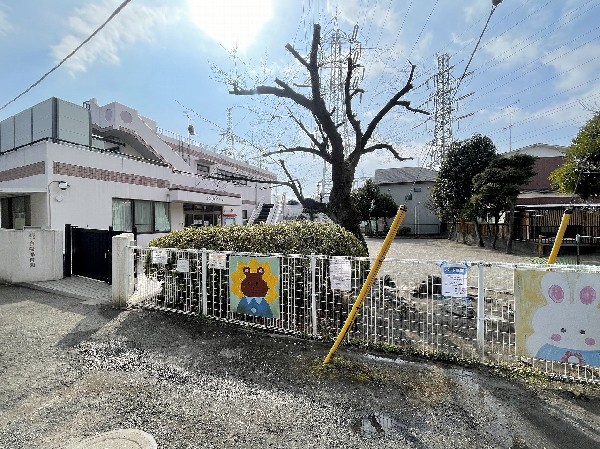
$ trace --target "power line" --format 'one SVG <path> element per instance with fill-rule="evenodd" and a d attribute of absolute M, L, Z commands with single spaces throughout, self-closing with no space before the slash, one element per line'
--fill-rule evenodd
<path fill-rule="evenodd" d="M 121 10 L 132 0 L 125 0 L 115 9 L 105 22 L 100 25 L 97 29 L 70 53 L 51 69 L 44 74 L 43 76 L 30 86 L 24 91 L 8 102 L 1 107 L 0 106 L 0 111 L 4 109 L 11 104 L 27 93 L 42 82 L 45 78 L 56 70 L 64 63 L 69 59 L 80 49 L 105 27 L 115 16 L 121 12 Z"/>

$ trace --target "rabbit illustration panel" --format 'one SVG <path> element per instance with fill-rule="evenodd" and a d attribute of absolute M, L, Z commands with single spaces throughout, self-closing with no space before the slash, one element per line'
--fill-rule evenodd
<path fill-rule="evenodd" d="M 520 354 L 542 359 L 582 365 L 600 366 L 600 274 L 563 272 L 521 271 L 516 269 L 515 276 L 517 350 Z"/>

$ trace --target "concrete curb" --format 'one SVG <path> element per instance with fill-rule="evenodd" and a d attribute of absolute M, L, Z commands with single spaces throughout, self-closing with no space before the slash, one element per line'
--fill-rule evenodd
<path fill-rule="evenodd" d="M 106 432 L 84 440 L 80 442 L 68 445 L 63 449 L 157 449 L 157 444 L 153 436 L 141 430 L 135 429 L 121 429 L 107 432 Z"/>

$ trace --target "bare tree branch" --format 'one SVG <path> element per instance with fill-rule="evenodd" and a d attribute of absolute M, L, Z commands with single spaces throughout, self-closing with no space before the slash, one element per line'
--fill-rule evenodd
<path fill-rule="evenodd" d="M 371 121 L 361 138 L 360 144 L 357 144 L 355 149 L 349 155 L 347 159 L 351 165 L 356 165 L 361 156 L 367 153 L 367 145 L 373 134 L 376 128 L 383 118 L 396 106 L 404 106 L 408 111 L 421 113 L 429 115 L 429 112 L 415 108 L 412 108 L 409 101 L 400 101 L 400 98 L 410 91 L 413 87 L 412 81 L 413 81 L 416 65 L 411 63 L 411 70 L 406 83 L 403 88 L 392 97 L 380 110 Z"/>
<path fill-rule="evenodd" d="M 403 106 L 408 110 L 412 112 L 425 114 L 426 115 L 430 115 L 430 112 L 418 108 L 414 108 L 410 106 L 410 101 L 399 101 L 395 104 L 398 106 Z"/>
<path fill-rule="evenodd" d="M 397 160 L 402 161 L 406 160 L 410 160 L 414 159 L 411 157 L 401 157 L 398 152 L 394 149 L 392 145 L 383 143 L 378 143 L 380 144 L 375 144 L 371 146 L 364 149 L 364 153 L 363 154 L 369 153 L 379 149 L 387 149 Z"/>
<path fill-rule="evenodd" d="M 396 106 L 408 106 L 403 102 L 399 102 L 399 99 L 409 92 L 413 87 L 412 81 L 413 81 L 416 65 L 411 63 L 411 69 L 409 77 L 404 87 L 390 99 L 376 115 L 369 124 L 362 138 L 362 146 L 366 146 L 366 144 L 370 139 L 379 123 L 390 110 Z M 418 111 L 426 114 L 429 115 L 429 113 L 425 111 Z"/>
<path fill-rule="evenodd" d="M 355 115 L 352 109 L 352 96 L 350 90 L 351 81 L 354 65 L 351 57 L 347 57 L 347 71 L 344 88 L 345 93 L 345 97 L 346 115 L 355 132 L 356 143 L 359 144 L 361 137 L 360 121 L 356 119 Z"/>
<path fill-rule="evenodd" d="M 298 61 L 308 69 L 309 69 L 309 65 L 305 58 L 304 58 L 288 43 L 285 47 Z"/>
<path fill-rule="evenodd" d="M 302 152 L 316 155 L 328 162 L 331 163 L 331 159 L 329 154 L 318 149 L 309 147 L 300 147 L 302 146 L 294 147 L 289 148 L 282 144 L 279 145 L 284 149 L 266 153 L 265 152 L 264 156 L 269 156 L 277 154 Z"/>
<path fill-rule="evenodd" d="M 258 86 L 253 89 L 241 89 L 234 84 L 233 89 L 228 92 L 234 95 L 273 95 L 278 97 L 291 99 L 293 101 L 297 104 L 313 112 L 313 104 L 310 99 L 292 89 L 287 83 L 279 79 L 275 79 L 275 83 L 281 87 L 279 88 L 272 86 Z"/>
<path fill-rule="evenodd" d="M 309 132 L 308 130 L 300 120 L 295 117 L 289 108 L 288 109 L 289 115 L 292 119 L 302 130 L 308 136 L 311 141 L 316 147 L 321 148 L 322 142 L 319 142 L 318 140 L 313 133 Z"/>
<path fill-rule="evenodd" d="M 293 178 L 285 164 L 285 160 L 278 160 L 279 163 L 288 179 L 288 183 L 286 184 L 294 193 L 299 201 L 304 205 L 304 201 L 305 199 L 303 193 L 301 184 L 297 183 L 295 178 Z"/>

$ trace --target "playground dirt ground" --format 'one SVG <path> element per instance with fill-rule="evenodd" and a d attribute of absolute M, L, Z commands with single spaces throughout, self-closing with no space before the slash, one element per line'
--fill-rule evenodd
<path fill-rule="evenodd" d="M 0 448 L 59 448 L 99 433 L 122 428 L 137 428 L 152 434 L 161 448 L 482 448 L 600 448 L 600 386 L 553 382 L 485 368 L 468 368 L 429 360 L 342 347 L 333 363 L 324 368 L 321 363 L 330 348 L 330 343 L 269 334 L 205 320 L 137 309 L 115 310 L 108 304 L 90 304 L 85 301 L 10 285 L 0 285 Z M 515 257 L 441 240 L 396 240 L 389 257 L 461 260 L 511 261 Z M 382 241 L 370 240 L 373 250 Z"/>

